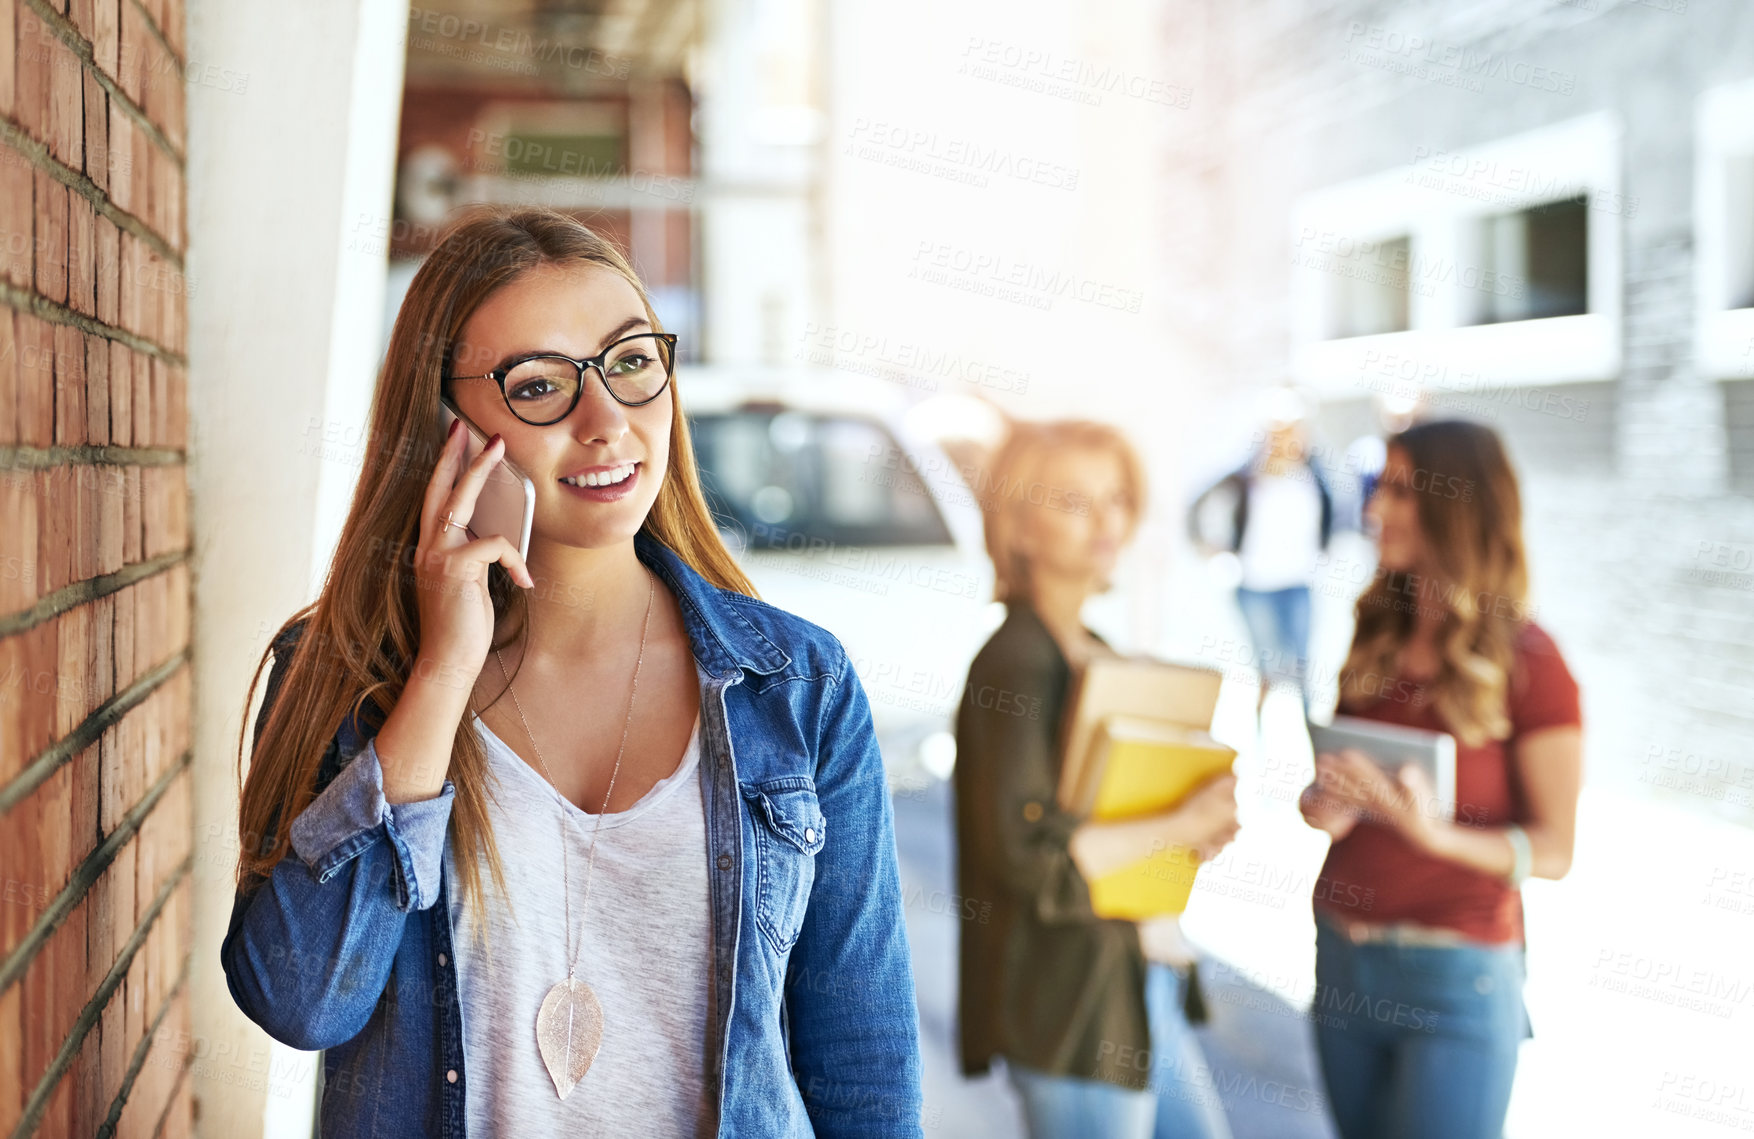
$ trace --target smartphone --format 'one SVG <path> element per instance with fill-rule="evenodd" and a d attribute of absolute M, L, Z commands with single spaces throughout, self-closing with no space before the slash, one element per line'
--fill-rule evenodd
<path fill-rule="evenodd" d="M 1360 750 L 1393 779 L 1403 764 L 1412 763 L 1423 769 L 1436 790 L 1437 808 L 1442 817 L 1453 818 L 1456 798 L 1456 740 L 1447 733 L 1418 729 L 1357 717 L 1335 715 L 1329 725 L 1307 722 L 1314 754 L 1334 753 L 1350 747 Z"/>
<path fill-rule="evenodd" d="M 535 494 L 533 482 L 504 455 L 490 470 L 478 497 L 468 528 L 473 537 L 505 536 L 523 557 L 527 559 L 535 502 Z M 441 396 L 440 429 L 448 435 L 452 422 L 461 419 L 465 430 L 465 464 L 474 460 L 487 446 L 487 438 L 477 426 L 459 411 L 448 398 Z"/>

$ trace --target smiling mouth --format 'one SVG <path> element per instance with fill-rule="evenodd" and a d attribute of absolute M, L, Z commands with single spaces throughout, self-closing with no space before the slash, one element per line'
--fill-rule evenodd
<path fill-rule="evenodd" d="M 578 487 L 605 487 L 617 485 L 631 477 L 639 464 L 635 461 L 604 471 L 592 472 L 576 477 L 562 477 L 559 481 Z"/>

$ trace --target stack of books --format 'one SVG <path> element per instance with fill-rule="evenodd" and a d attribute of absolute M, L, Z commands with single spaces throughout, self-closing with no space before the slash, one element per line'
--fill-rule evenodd
<path fill-rule="evenodd" d="M 1176 806 L 1208 779 L 1230 769 L 1237 753 L 1208 735 L 1222 679 L 1221 672 L 1137 656 L 1093 659 L 1075 676 L 1061 740 L 1062 760 L 1058 797 L 1063 810 L 1096 821 L 1120 820 L 1159 813 Z M 1167 845 L 1146 858 L 1089 882 L 1093 911 L 1102 917 L 1136 921 L 1185 911 L 1197 872 L 1199 859 L 1191 849 Z"/>

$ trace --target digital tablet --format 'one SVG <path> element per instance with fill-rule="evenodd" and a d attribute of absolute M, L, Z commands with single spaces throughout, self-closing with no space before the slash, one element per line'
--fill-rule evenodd
<path fill-rule="evenodd" d="M 1453 818 L 1455 809 L 1456 747 L 1454 737 L 1446 733 L 1407 727 L 1359 717 L 1335 715 L 1329 725 L 1307 722 L 1314 755 L 1334 753 L 1350 748 L 1362 752 L 1393 779 L 1401 767 L 1410 763 L 1423 769 L 1436 789 L 1438 817 Z"/>

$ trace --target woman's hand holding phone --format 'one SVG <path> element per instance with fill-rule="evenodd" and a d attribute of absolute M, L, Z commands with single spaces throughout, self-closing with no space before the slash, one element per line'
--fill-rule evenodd
<path fill-rule="evenodd" d="M 452 426 L 426 490 L 420 522 L 419 540 L 414 560 L 421 637 L 418 656 L 434 666 L 464 672 L 472 682 L 484 663 L 496 622 L 488 587 L 488 566 L 501 563 L 519 584 L 529 588 L 534 583 L 516 547 L 502 535 L 473 538 L 465 528 L 490 470 L 504 455 L 504 441 L 498 435 L 465 467 L 465 428 L 459 419 Z"/>
<path fill-rule="evenodd" d="M 495 616 L 488 588 L 488 566 L 500 562 L 526 588 L 534 583 L 517 549 L 503 536 L 472 538 L 464 528 L 489 471 L 503 457 L 504 443 L 497 437 L 471 462 L 464 464 L 463 423 L 455 421 L 425 492 L 414 561 L 421 638 L 412 675 L 376 737 L 385 799 L 392 804 L 429 799 L 441 794 L 456 734 L 492 640 Z M 454 525 L 444 526 L 448 514 Z"/>

